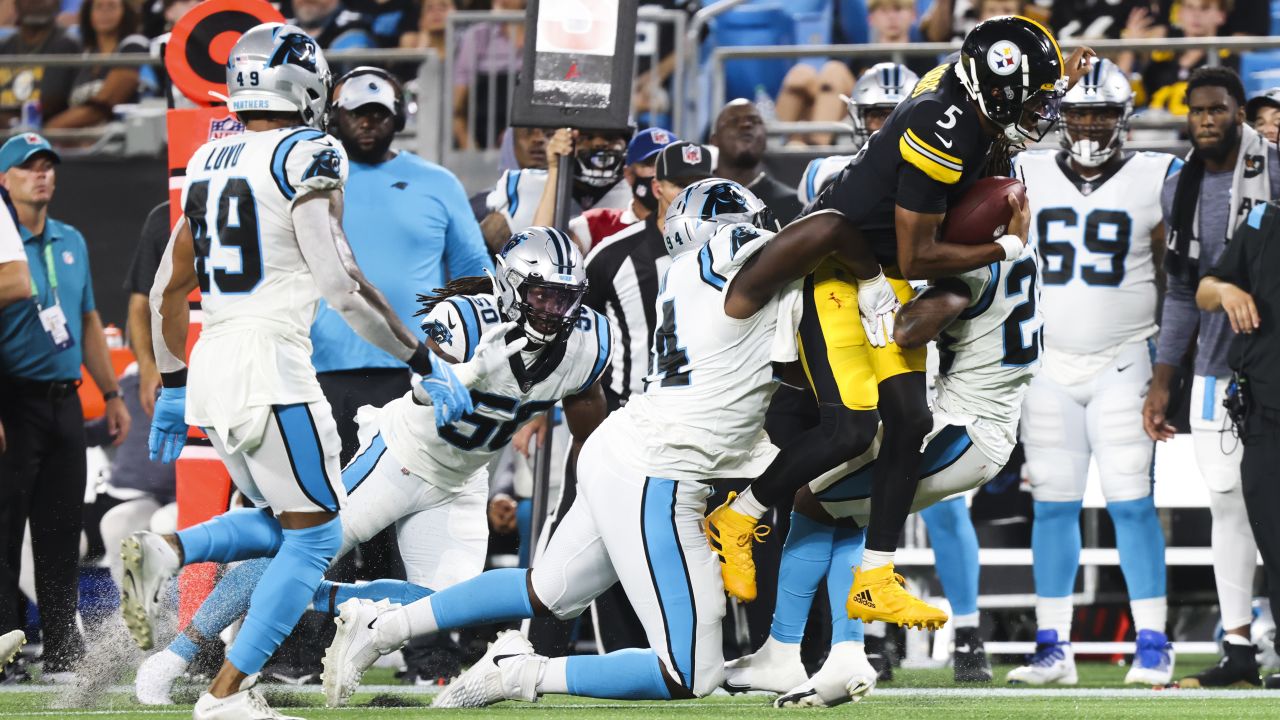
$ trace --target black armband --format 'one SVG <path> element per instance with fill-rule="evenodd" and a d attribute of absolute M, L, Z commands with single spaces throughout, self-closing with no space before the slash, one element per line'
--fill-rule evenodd
<path fill-rule="evenodd" d="M 167 388 L 184 388 L 187 384 L 187 369 L 184 368 L 180 370 L 161 374 L 161 379 L 162 387 Z"/>
<path fill-rule="evenodd" d="M 412 356 L 408 359 L 407 363 L 413 372 L 423 377 L 429 377 L 432 373 L 431 352 L 424 343 L 419 343 Z"/>

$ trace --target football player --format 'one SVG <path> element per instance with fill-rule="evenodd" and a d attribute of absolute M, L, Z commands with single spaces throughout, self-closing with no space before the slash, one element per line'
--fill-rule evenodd
<path fill-rule="evenodd" d="M 412 392 L 380 408 L 365 406 L 357 416 L 363 445 L 341 474 L 352 503 L 342 509 L 343 545 L 338 557 L 394 523 L 408 581 L 384 580 L 353 584 L 321 582 L 312 599 L 312 609 L 333 614 L 336 606 L 355 596 L 406 604 L 482 572 L 489 538 L 486 517 L 490 461 L 505 448 L 514 430 L 531 416 L 563 400 L 565 419 L 573 436 L 571 459 L 608 412 L 599 380 L 609 362 L 613 334 L 607 318 L 580 304 L 587 288 L 583 260 L 564 232 L 536 226 L 514 236 L 495 260 L 496 278 L 463 278 L 424 300 L 422 328 L 450 361 L 481 367 L 481 374 L 469 383 L 475 409 L 456 422 L 436 428 L 433 408 Z M 134 687 L 143 704 L 169 704 L 171 683 L 187 669 L 202 640 L 213 639 L 246 609 L 265 562 L 244 563 L 229 571 L 181 636 L 141 665 Z M 151 543 L 140 537 L 142 547 L 162 550 L 144 563 L 168 577 L 182 564 L 183 541 L 203 533 L 216 533 L 221 517 Z"/>
<path fill-rule="evenodd" d="M 986 484 L 1005 466 L 1015 444 L 1022 397 L 1038 366 L 1042 320 L 1037 305 L 1039 269 L 1035 247 L 1026 247 L 1020 257 L 935 282 L 901 309 L 895 322 L 894 339 L 902 348 L 922 348 L 935 337 L 940 358 L 932 411 L 933 423 L 922 454 L 921 481 L 910 510 L 924 512 L 941 504 L 957 503 L 964 509 L 964 497 L 945 499 Z M 852 619 L 857 598 L 848 594 L 852 579 L 849 568 L 858 564 L 868 521 L 875 516 L 869 499 L 874 466 L 884 460 L 879 436 L 866 453 L 804 486 L 797 494 L 792 524 L 778 577 L 794 601 L 777 603 L 769 639 L 758 652 L 726 664 L 726 687 L 780 692 L 776 707 L 829 706 L 860 699 L 874 687 L 877 676 L 863 650 L 863 623 Z M 814 593 L 825 576 L 832 612 L 832 647 L 821 669 L 808 680 L 800 656 L 800 643 Z M 1017 206 L 1008 232 L 1025 237 L 1031 216 L 1028 206 Z M 956 553 L 935 537 L 933 543 L 939 569 Z M 956 644 L 980 647 L 975 626 L 963 633 L 957 628 Z M 1027 349 L 1014 359 L 1006 353 L 1010 337 Z M 990 680 L 990 666 L 983 653 L 973 664 L 985 666 L 985 679 Z M 956 650 L 958 659 L 976 652 Z"/>
<path fill-rule="evenodd" d="M 739 184 L 715 178 L 692 184 L 676 198 L 664 219 L 664 241 L 673 258 L 657 300 L 658 323 L 646 389 L 609 417 L 585 444 L 578 462 L 578 496 L 532 570 L 497 569 L 401 608 L 385 609 L 359 599 L 341 605 L 336 637 L 326 656 L 325 693 L 331 704 L 348 698 L 373 660 L 402 646 L 411 636 L 550 613 L 561 619 L 575 617 L 612 584 L 620 581 L 646 632 L 650 649 L 627 649 L 600 656 L 540 657 L 519 633 L 502 634 L 483 657 L 435 700 L 438 707 L 478 707 L 510 699 L 533 700 L 545 692 L 617 699 L 701 698 L 720 686 L 723 675 L 721 630 L 726 604 L 716 558 L 701 531 L 706 499 L 716 478 L 754 477 L 777 453 L 763 432 L 764 413 L 774 386 L 772 360 L 796 358 L 793 314 L 782 306 L 799 298 L 783 291 L 825 257 L 838 252 L 854 272 L 870 278 L 878 270 L 871 252 L 828 235 L 826 239 L 792 234 L 786 242 L 774 245 L 772 233 L 755 226 L 770 216 L 762 202 Z"/>
<path fill-rule="evenodd" d="M 849 609 L 858 619 L 930 627 L 941 626 L 947 615 L 909 594 L 895 579 L 893 556 L 920 477 L 920 452 L 932 424 L 926 400 L 924 347 L 905 349 L 893 342 L 892 317 L 899 303 L 913 297 L 906 279 L 927 280 L 956 275 L 1022 256 L 1023 239 L 1011 234 L 976 244 L 940 243 L 937 236 L 948 206 L 982 176 L 1008 174 L 1008 146 L 1041 138 L 1058 118 L 1058 102 L 1093 52 L 1081 47 L 1065 62 L 1053 36 L 1039 24 L 1022 17 L 1001 17 L 978 24 L 966 37 L 957 60 L 927 73 L 852 161 L 809 207 L 807 214 L 778 235 L 838 235 L 845 243 L 860 236 L 873 247 L 884 272 L 871 280 L 856 282 L 837 264 L 826 262 L 805 280 L 805 318 L 800 327 L 801 362 L 819 403 L 820 424 L 787 444 L 773 464 L 742 495 L 711 512 L 705 530 L 721 558 L 726 590 L 744 602 L 755 597 L 755 572 L 750 543 L 764 509 L 792 495 L 803 484 L 867 450 L 883 422 L 882 457 L 873 471 L 871 516 L 862 563 L 856 571 Z M 1018 362 L 1034 349 L 1011 342 L 1007 362 Z M 863 322 L 856 322 L 847 310 L 856 303 Z"/>
<path fill-rule="evenodd" d="M 163 379 L 149 440 L 153 459 L 175 460 L 185 442 L 189 423 L 203 427 L 238 488 L 261 510 L 240 514 L 202 542 L 183 546 L 189 562 L 245 553 L 261 553 L 257 542 L 279 547 L 253 597 L 244 625 L 211 687 L 195 704 L 194 718 L 260 717 L 272 713 L 248 677 L 256 674 L 297 621 L 343 540 L 339 511 L 345 497 L 338 466 L 339 438 L 310 360 L 309 330 L 322 295 L 365 339 L 408 364 L 420 376 L 423 394 L 430 397 L 440 423 L 453 422 L 472 409 L 469 395 L 451 368 L 402 324 L 384 298 L 358 271 L 341 230 L 342 190 L 348 167 L 341 144 L 321 132 L 332 77 L 317 43 L 297 27 L 273 23 L 252 27 L 233 45 L 227 64 L 228 106 L 248 128 L 245 134 L 211 141 L 196 151 L 187 165 L 182 194 L 183 214 L 165 251 L 151 293 L 155 355 Z M 126 621 L 136 632 L 159 598 L 147 590 L 140 546 L 126 542 L 122 607 Z M 200 289 L 205 323 L 187 366 L 188 294 Z"/>
<path fill-rule="evenodd" d="M 1125 682 L 1161 686 L 1171 681 L 1175 656 L 1166 636 L 1165 543 L 1154 503 L 1152 483 L 1153 443 L 1143 430 L 1142 409 L 1152 375 L 1152 339 L 1157 331 L 1156 271 L 1165 246 L 1160 200 L 1165 178 L 1183 165 L 1181 160 L 1165 153 L 1131 153 L 1123 149 L 1133 108 L 1132 91 L 1126 75 L 1112 62 L 1102 59 L 1062 100 L 1061 149 L 1024 152 L 1015 159 L 1016 174 L 1024 181 L 1035 220 L 1033 237 L 1041 255 L 1045 324 L 1043 369 L 1026 393 L 1022 431 L 1035 514 L 1032 536 L 1036 593 L 1037 649 L 1028 664 L 1008 672 L 1010 682 L 1076 684 L 1077 678 L 1070 642 L 1072 599 L 1081 545 L 1079 519 L 1091 458 L 1097 462 L 1102 490 L 1113 523 L 1137 638 L 1137 648 Z"/>

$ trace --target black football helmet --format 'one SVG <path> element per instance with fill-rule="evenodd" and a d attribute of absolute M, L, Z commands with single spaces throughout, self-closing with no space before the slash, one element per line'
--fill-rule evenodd
<path fill-rule="evenodd" d="M 1062 51 L 1050 32 L 1037 22 L 1021 16 L 1005 16 L 979 23 L 965 38 L 955 68 L 961 84 L 986 117 L 1004 129 L 1005 137 L 1012 143 L 1021 143 L 1028 139 L 1039 142 L 1058 121 L 1060 101 L 1067 88 Z"/>

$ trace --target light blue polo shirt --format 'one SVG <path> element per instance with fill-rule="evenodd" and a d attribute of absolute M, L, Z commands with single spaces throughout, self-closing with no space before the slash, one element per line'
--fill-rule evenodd
<path fill-rule="evenodd" d="M 30 274 L 37 287 L 36 297 L 16 302 L 0 311 L 0 374 L 35 381 L 69 381 L 80 379 L 83 351 L 83 315 L 95 309 L 87 245 L 81 233 L 73 227 L 53 219 L 47 219 L 42 239 L 36 238 L 24 227 L 18 225 L 28 259 Z M 56 303 L 45 262 L 44 243 L 49 243 L 58 286 L 57 299 L 65 316 L 74 345 L 59 352 L 40 323 L 36 300 L 46 309 Z"/>
<path fill-rule="evenodd" d="M 418 294 L 429 294 L 451 279 L 481 275 L 492 266 L 478 223 L 474 219 L 465 191 L 455 176 L 445 168 L 402 151 L 393 159 L 375 166 L 352 162 L 345 190 L 343 227 L 361 271 L 386 297 L 401 320 L 421 338 Z M 311 330 L 314 366 L 318 372 L 379 368 L 405 368 L 405 364 L 361 339 L 332 308 L 323 302 Z"/>

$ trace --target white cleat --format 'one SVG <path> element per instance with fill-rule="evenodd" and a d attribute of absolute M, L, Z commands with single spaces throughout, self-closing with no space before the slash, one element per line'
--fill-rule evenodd
<path fill-rule="evenodd" d="M 170 694 L 175 681 L 185 673 L 189 665 L 185 659 L 166 648 L 148 657 L 139 667 L 136 675 L 134 693 L 138 701 L 144 705 L 170 705 L 175 704 Z"/>
<path fill-rule="evenodd" d="M 810 707 L 830 707 L 848 702 L 859 702 L 875 688 L 878 674 L 867 659 L 862 642 L 849 641 L 836 644 L 821 668 L 812 677 L 782 694 L 774 703 L 775 708 Z"/>
<path fill-rule="evenodd" d="M 1150 630 L 1138 630 L 1136 645 L 1132 666 L 1125 678 L 1125 684 L 1134 684 L 1150 686 L 1168 686 L 1172 681 L 1176 660 L 1176 655 L 1172 645 L 1164 633 Z"/>
<path fill-rule="evenodd" d="M 265 699 L 254 687 L 259 677 L 256 673 L 242 681 L 239 691 L 225 698 L 217 698 L 206 692 L 199 699 L 195 705 L 193 713 L 193 720 L 305 720 L 299 717 L 285 715 L 271 708 Z"/>
<path fill-rule="evenodd" d="M 121 610 L 125 624 L 138 647 L 143 650 L 151 649 L 155 642 L 157 621 L 162 610 L 164 596 L 168 582 L 180 569 L 179 558 L 167 541 L 157 533 L 143 531 L 134 533 L 121 541 L 121 555 L 123 562 L 121 589 Z"/>
<path fill-rule="evenodd" d="M 21 629 L 17 629 L 4 634 L 0 636 L 0 670 L 15 658 L 27 640 L 24 633 Z"/>
<path fill-rule="evenodd" d="M 1067 685 L 1077 685 L 1078 679 L 1073 652 L 1070 642 L 1059 642 L 1056 631 L 1052 630 L 1039 630 L 1036 637 L 1037 641 L 1036 651 L 1027 664 L 1009 671 L 1006 676 L 1006 681 L 1013 684 L 1044 685 L 1052 683 Z"/>
<path fill-rule="evenodd" d="M 333 707 L 343 705 L 358 688 L 364 673 L 380 657 L 398 648 L 398 643 L 393 647 L 380 647 L 379 632 L 372 626 L 383 616 L 400 607 L 384 599 L 376 602 L 366 599 L 354 598 L 339 605 L 335 619 L 336 631 L 335 636 L 323 659 L 322 685 L 327 705 Z"/>
<path fill-rule="evenodd" d="M 537 681 L 546 659 L 534 653 L 533 647 L 519 631 L 513 630 L 499 634 L 483 657 L 438 695 L 432 706 L 436 708 L 475 708 L 484 707 L 506 700 L 518 700 L 533 702 L 537 700 Z"/>
<path fill-rule="evenodd" d="M 783 693 L 807 681 L 807 673 L 800 658 L 800 644 L 782 643 L 770 635 L 760 649 L 753 653 L 725 663 L 723 687 L 732 694 L 754 690 Z"/>

